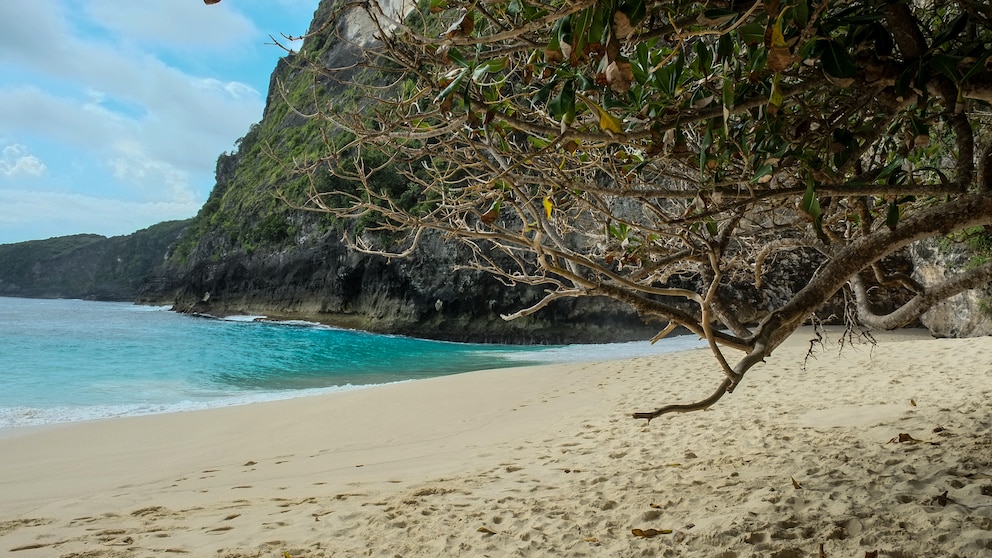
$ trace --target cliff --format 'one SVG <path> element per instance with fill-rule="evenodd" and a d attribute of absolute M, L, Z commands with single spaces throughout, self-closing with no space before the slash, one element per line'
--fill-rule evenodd
<path fill-rule="evenodd" d="M 432 235 L 410 259 L 392 260 L 353 253 L 341 241 L 344 230 L 360 227 L 361 223 L 341 223 L 323 215 L 292 210 L 274 195 L 299 196 L 308 185 L 306 177 L 285 167 L 286 161 L 315 160 L 326 151 L 321 122 L 301 116 L 295 109 L 308 107 L 332 97 L 337 105 L 357 110 L 362 101 L 354 91 L 336 82 L 314 78 L 305 66 L 308 59 L 340 68 L 357 60 L 354 43 L 332 39 L 339 34 L 355 36 L 362 22 L 349 21 L 350 29 L 327 29 L 307 39 L 300 52 L 283 57 L 273 71 L 263 117 L 237 144 L 237 151 L 219 156 L 214 190 L 166 261 L 143 284 L 138 302 L 172 304 L 177 310 L 218 315 L 241 313 L 307 319 L 373 331 L 454 340 L 551 343 L 643 339 L 655 334 L 659 326 L 647 324 L 627 309 L 607 300 L 581 299 L 559 302 L 536 316 L 508 322 L 499 317 L 537 301 L 542 293 L 535 288 L 508 288 L 486 274 L 451 269 L 468 258 L 463 248 Z M 334 2 L 322 1 L 317 10 L 310 30 L 320 30 L 334 9 Z"/>
<path fill-rule="evenodd" d="M 170 247 L 174 244 L 189 221 L 173 221 L 158 224 L 130 235 L 107 238 L 103 236 L 85 234 L 12 244 L 0 245 L 0 296 L 9 296 L 39 298 L 76 298 L 113 301 L 133 301 L 144 278 L 165 259 Z"/>
<path fill-rule="evenodd" d="M 391 260 L 352 252 L 340 241 L 345 231 L 358 232 L 364 223 L 338 222 L 326 215 L 293 210 L 277 194 L 299 200 L 309 185 L 308 177 L 289 168 L 288 161 L 317 161 L 328 152 L 326 122 L 302 116 L 333 100 L 336 110 L 362 111 L 365 101 L 355 89 L 309 71 L 307 60 L 331 67 L 350 67 L 358 58 L 358 46 L 370 36 L 359 19 L 342 19 L 336 27 L 326 25 L 339 0 L 323 0 L 315 13 L 310 36 L 300 50 L 281 59 L 272 74 L 263 117 L 237 143 L 237 149 L 218 158 L 215 188 L 166 261 L 144 281 L 138 302 L 174 305 L 175 310 L 208 314 L 264 314 L 274 317 L 306 319 L 378 332 L 465 341 L 562 343 L 613 341 L 650 338 L 663 324 L 648 323 L 617 302 L 594 298 L 560 300 L 535 315 L 507 322 L 499 316 L 533 305 L 543 294 L 537 287 L 507 287 L 487 274 L 452 269 L 469 258 L 465 248 L 431 234 L 409 259 Z M 796 253 L 794 265 L 784 266 L 777 277 L 766 277 L 761 293 L 745 283 L 734 287 L 734 312 L 744 321 L 756 321 L 765 314 L 768 301 L 783 299 L 804 286 L 820 263 L 815 254 Z M 400 199 L 409 186 L 399 177 L 384 174 L 376 185 Z M 844 317 L 843 295 L 822 312 L 822 322 Z M 350 80 L 376 79 L 356 68 Z M 877 305 L 882 310 L 894 302 L 884 293 Z M 331 177 L 318 174 L 318 180 L 337 180 Z M 684 278 L 690 288 L 694 279 Z"/>

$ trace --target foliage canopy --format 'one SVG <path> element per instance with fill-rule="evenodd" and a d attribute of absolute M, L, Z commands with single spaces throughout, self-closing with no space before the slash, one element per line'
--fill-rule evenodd
<path fill-rule="evenodd" d="M 695 404 L 667 406 L 634 416 L 649 419 L 667 412 L 704 408 L 734 389 L 748 370 L 763 359 L 837 291 L 850 285 L 863 324 L 891 328 L 908 323 L 937 301 L 992 281 L 992 264 L 977 265 L 938 284 L 924 285 L 905 276 L 885 277 L 877 265 L 882 258 L 916 241 L 952 233 L 983 234 L 992 223 L 992 141 L 988 129 L 992 89 L 992 9 L 985 1 L 785 0 L 730 1 L 578 0 L 431 0 L 397 9 L 357 3 L 340 7 L 341 17 L 367 10 L 378 47 L 366 49 L 362 65 L 396 81 L 353 84 L 366 95 L 363 111 L 340 111 L 332 103 L 320 106 L 314 117 L 349 132 L 352 143 L 329 148 L 326 158 L 308 162 L 310 172 L 328 168 L 361 185 L 358 191 L 325 191 L 314 187 L 302 206 L 348 218 L 376 212 L 384 229 L 408 232 L 412 247 L 425 229 L 436 229 L 472 246 L 475 259 L 465 265 L 489 271 L 508 282 L 545 285 L 546 299 L 514 316 L 531 313 L 560 297 L 604 295 L 629 304 L 643 314 L 670 320 L 662 335 L 679 325 L 707 338 L 725 376 L 712 396 Z M 778 254 L 801 248 L 818 250 L 824 261 L 808 285 L 755 324 L 739 323 L 725 286 L 735 280 L 759 284 Z M 862 274 L 874 270 L 879 280 L 900 282 L 911 294 L 907 304 L 885 317 L 869 313 Z M 376 172 L 388 165 L 361 164 L 367 150 L 381 152 L 421 194 L 417 204 L 401 203 L 376 184 Z M 353 80 L 354 68 L 332 68 L 314 60 L 320 79 Z M 702 278 L 701 289 L 672 288 L 670 278 L 687 274 Z M 357 248 L 373 252 L 385 250 L 364 236 L 351 239 Z"/>

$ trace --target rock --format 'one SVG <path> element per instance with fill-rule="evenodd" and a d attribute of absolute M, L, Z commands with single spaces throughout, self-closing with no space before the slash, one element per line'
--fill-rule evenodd
<path fill-rule="evenodd" d="M 992 335 L 992 285 L 984 288 L 966 291 L 937 304 L 921 316 L 921 322 L 936 337 L 971 337 Z M 965 247 L 957 245 L 938 239 L 932 239 L 912 245 L 911 253 L 914 264 L 914 278 L 922 284 L 927 285 L 941 281 L 950 273 L 958 272 L 967 267 L 976 255 Z"/>

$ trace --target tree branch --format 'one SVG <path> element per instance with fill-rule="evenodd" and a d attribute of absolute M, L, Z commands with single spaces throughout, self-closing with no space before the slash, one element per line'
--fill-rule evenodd
<path fill-rule="evenodd" d="M 873 328 L 889 330 L 898 328 L 909 324 L 935 305 L 940 302 L 968 290 L 992 283 L 992 263 L 987 263 L 954 276 L 934 285 L 927 286 L 908 302 L 891 313 L 884 315 L 873 314 L 869 307 L 866 287 L 862 278 L 856 274 L 851 280 L 857 301 L 858 318 L 863 324 Z"/>

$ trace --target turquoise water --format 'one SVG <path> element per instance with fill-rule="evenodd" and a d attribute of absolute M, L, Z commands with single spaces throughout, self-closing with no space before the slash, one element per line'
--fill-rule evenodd
<path fill-rule="evenodd" d="M 308 323 L 255 321 L 253 316 L 222 320 L 199 318 L 170 312 L 166 308 L 74 300 L 37 300 L 0 297 L 0 428 L 195 409 L 295 397 L 385 383 L 418 379 L 482 369 L 582 360 L 602 360 L 699 347 L 695 338 L 676 338 L 651 346 L 647 342 L 563 347 L 528 347 L 450 343 L 371 334 Z"/>

